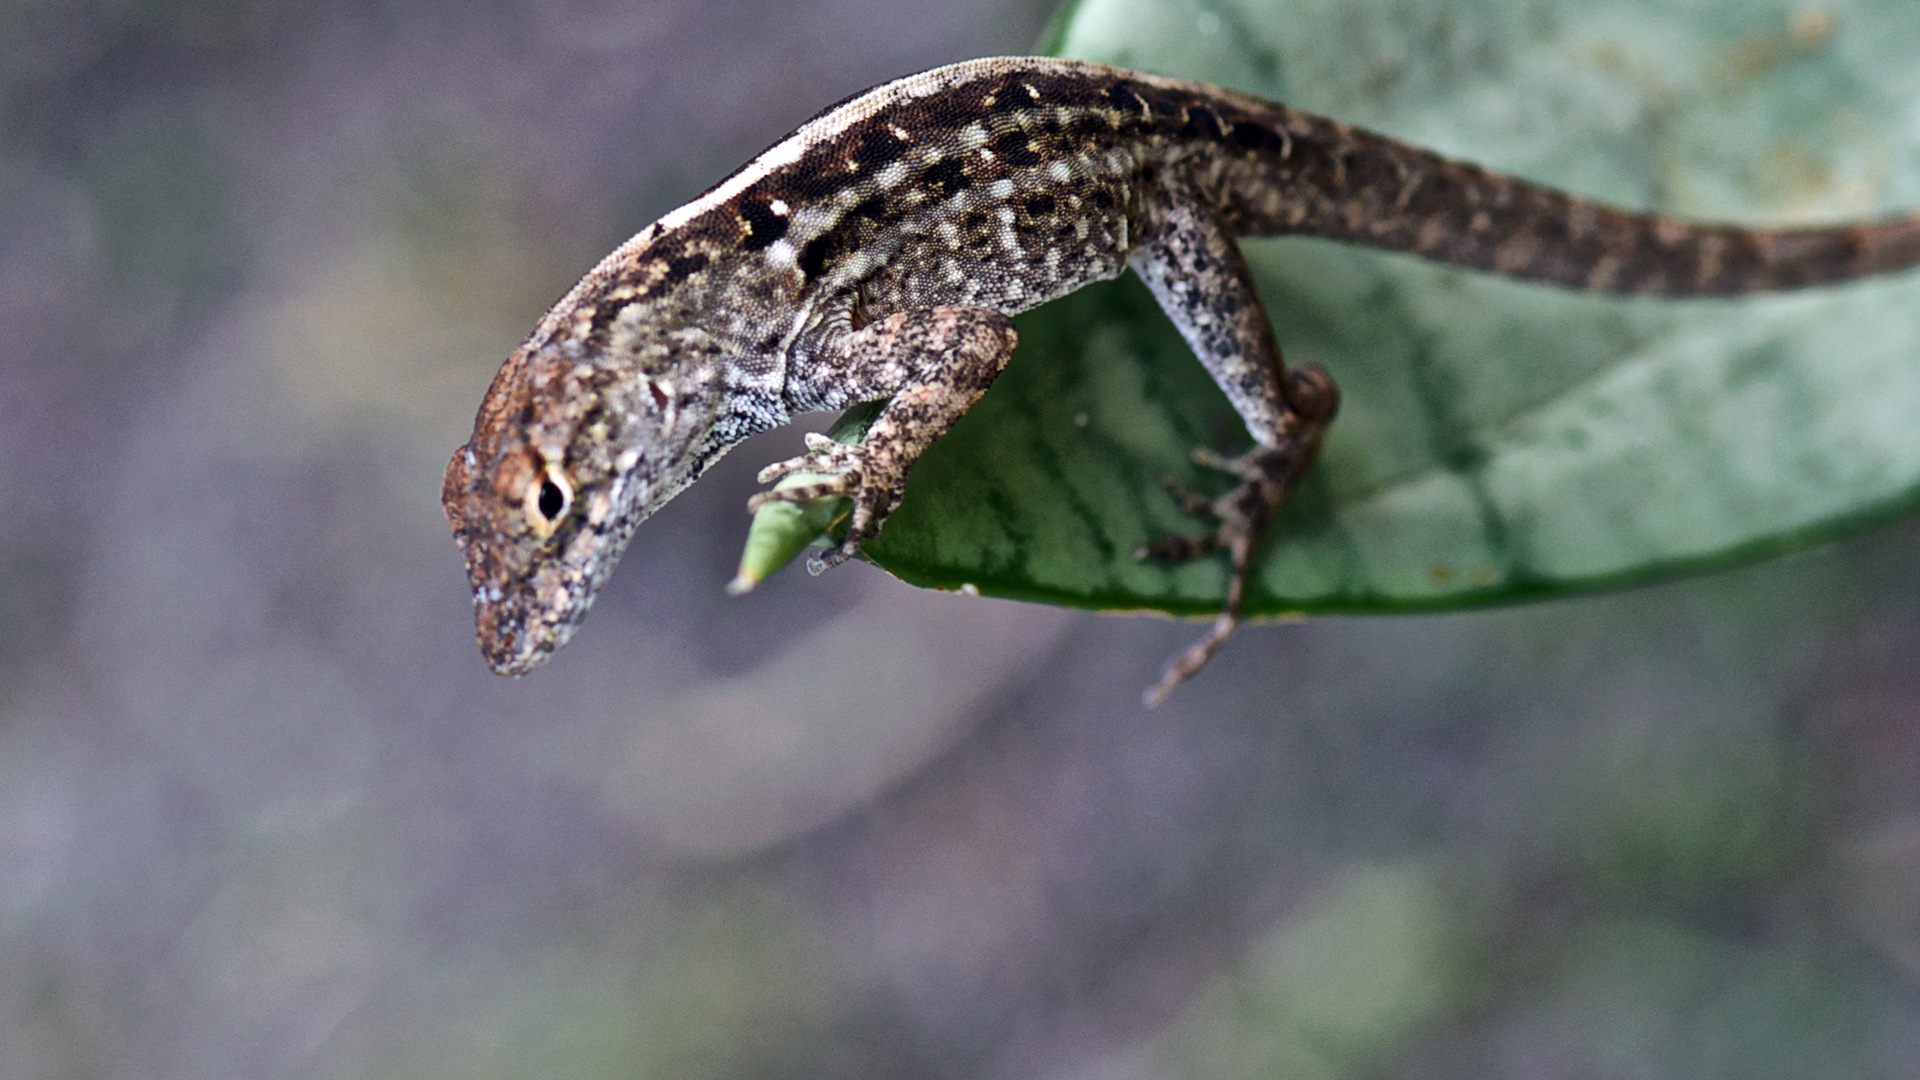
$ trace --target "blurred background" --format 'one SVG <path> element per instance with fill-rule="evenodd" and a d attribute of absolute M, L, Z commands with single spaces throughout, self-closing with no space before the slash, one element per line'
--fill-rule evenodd
<path fill-rule="evenodd" d="M 0 1078 L 560 1077 L 1920 1077 L 1920 523 L 1895 524 L 1814 554 L 1693 581 L 1523 609 L 1256 628 L 1154 714 L 1137 697 L 1197 627 L 918 592 L 860 565 L 813 580 L 790 570 L 745 599 L 725 597 L 758 466 L 799 451 L 793 429 L 746 446 L 646 526 L 581 636 L 549 666 L 518 682 L 488 675 L 473 644 L 467 586 L 437 503 L 440 473 L 496 367 L 552 299 L 607 250 L 844 93 L 947 60 L 1030 49 L 1050 11 L 1038 0 L 793 0 L 787 3 L 5 0 L 0 29 Z"/>

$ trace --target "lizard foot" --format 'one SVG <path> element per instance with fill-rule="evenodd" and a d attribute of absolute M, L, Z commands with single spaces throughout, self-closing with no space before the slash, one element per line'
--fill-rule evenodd
<path fill-rule="evenodd" d="M 1201 448 L 1192 455 L 1197 464 L 1235 477 L 1241 482 L 1221 496 L 1210 499 L 1187 490 L 1169 477 L 1162 480 L 1186 512 L 1216 520 L 1215 530 L 1200 536 L 1166 538 L 1140 547 L 1134 556 L 1178 563 L 1220 550 L 1228 553 L 1230 574 L 1222 611 L 1204 636 L 1169 662 L 1160 680 L 1142 696 L 1149 708 L 1163 702 L 1173 689 L 1205 665 L 1239 626 L 1253 555 L 1269 521 L 1297 482 L 1315 461 L 1326 429 L 1338 407 L 1338 396 L 1330 377 L 1319 367 L 1305 364 L 1288 374 L 1289 422 L 1282 441 L 1229 458 Z"/>
<path fill-rule="evenodd" d="M 907 473 L 906 464 L 872 444 L 842 444 L 817 433 L 806 436 L 807 454 L 765 467 L 758 475 L 760 483 L 772 483 L 795 473 L 820 474 L 821 480 L 760 492 L 748 502 L 748 512 L 755 512 L 768 503 L 781 502 L 802 505 L 821 498 L 848 497 L 854 502 L 843 542 L 808 560 L 808 572 L 817 575 L 852 558 L 862 542 L 873 537 L 903 497 Z"/>

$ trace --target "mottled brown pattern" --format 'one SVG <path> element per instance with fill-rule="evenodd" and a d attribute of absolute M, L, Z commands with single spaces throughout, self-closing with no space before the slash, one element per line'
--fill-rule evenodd
<path fill-rule="evenodd" d="M 1235 627 L 1253 551 L 1268 519 L 1316 455 L 1339 398 L 1325 371 L 1286 368 L 1236 247 L 1235 236 L 1309 234 L 1577 289 L 1670 296 L 1723 295 L 1844 281 L 1920 262 L 1920 218 L 1826 228 L 1766 230 L 1688 223 L 1610 208 L 1238 93 L 1075 61 L 1005 57 L 958 64 L 887 84 L 834 106 L 608 256 L 549 312 L 492 383 L 469 441 L 450 462 L 442 495 L 474 585 L 480 643 L 495 671 L 520 675 L 567 641 L 639 523 L 738 441 L 804 412 L 888 399 L 865 443 L 855 448 L 811 440 L 809 456 L 769 468 L 767 480 L 803 467 L 835 479 L 755 500 L 850 495 L 855 505 L 849 536 L 815 569 L 848 558 L 900 502 L 913 461 L 983 393 L 1014 347 L 1009 315 L 1134 267 L 1245 420 L 1256 448 L 1217 465 L 1242 481 L 1227 497 L 1185 502 L 1220 521 L 1210 536 L 1148 546 L 1163 558 L 1226 549 L 1232 568 L 1225 610 L 1208 637 L 1170 665 L 1155 698 L 1201 665 Z"/>

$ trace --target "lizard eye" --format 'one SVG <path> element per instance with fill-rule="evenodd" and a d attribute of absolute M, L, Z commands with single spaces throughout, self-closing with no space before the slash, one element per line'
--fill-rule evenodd
<path fill-rule="evenodd" d="M 537 481 L 529 486 L 525 495 L 523 509 L 528 523 L 535 533 L 543 538 L 552 532 L 570 509 L 573 499 L 572 486 L 564 474 L 555 466 L 549 463 L 544 468 Z"/>

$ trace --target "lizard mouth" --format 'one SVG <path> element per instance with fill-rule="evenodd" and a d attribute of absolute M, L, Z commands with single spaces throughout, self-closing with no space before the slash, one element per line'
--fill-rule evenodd
<path fill-rule="evenodd" d="M 503 654 L 487 651 L 487 661 L 494 674 L 506 677 L 517 678 L 536 668 L 546 659 L 548 654 L 538 652 L 523 654 Z M 487 646 L 483 641 L 483 651 Z"/>
<path fill-rule="evenodd" d="M 545 663 L 570 635 L 570 627 L 528 627 L 524 614 L 506 602 L 487 602 L 476 598 L 476 638 L 489 667 L 495 674 L 507 677 L 521 676 Z"/>

